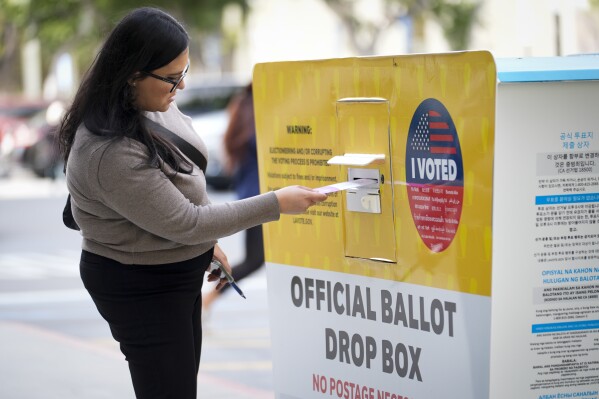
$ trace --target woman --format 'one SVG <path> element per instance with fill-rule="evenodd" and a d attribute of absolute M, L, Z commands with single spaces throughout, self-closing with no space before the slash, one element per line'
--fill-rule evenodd
<path fill-rule="evenodd" d="M 217 259 L 230 271 L 226 256 L 216 244 L 217 239 L 278 218 L 282 214 L 303 213 L 309 206 L 326 199 L 325 195 L 304 187 L 292 186 L 239 201 L 212 205 L 207 196 L 205 178 L 201 169 L 190 161 L 171 143 L 146 126 L 145 118 L 158 122 L 206 154 L 205 145 L 191 127 L 191 120 L 180 113 L 174 102 L 177 91 L 185 88 L 185 76 L 189 67 L 189 38 L 183 27 L 173 17 L 155 8 L 141 8 L 131 12 L 111 32 L 85 77 L 61 125 L 60 140 L 66 166 L 67 184 L 71 197 L 73 215 L 83 236 L 80 270 L 83 282 L 102 316 L 106 319 L 127 360 L 137 398 L 196 398 L 196 382 L 201 350 L 201 290 L 204 274 L 212 259 Z M 208 281 L 218 281 L 219 288 L 227 282 L 210 273 Z"/>

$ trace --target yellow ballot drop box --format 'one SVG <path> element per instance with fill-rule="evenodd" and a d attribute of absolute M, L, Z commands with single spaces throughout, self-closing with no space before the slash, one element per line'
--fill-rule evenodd
<path fill-rule="evenodd" d="M 497 304 L 501 318 L 492 319 L 494 270 L 502 259 L 494 257 L 494 217 L 510 221 L 509 208 L 494 216 L 493 202 L 502 200 L 494 183 L 496 119 L 499 92 L 497 64 L 488 51 L 266 63 L 256 65 L 253 76 L 261 192 L 293 184 L 329 191 L 329 199 L 300 215 L 282 215 L 279 222 L 264 225 L 275 390 L 276 398 L 360 398 L 364 399 L 439 398 L 479 399 L 504 397 L 535 398 L 572 390 L 539 385 L 538 362 L 519 363 L 522 347 L 530 354 L 539 335 L 531 332 L 531 325 L 540 325 L 536 319 L 516 325 L 504 309 L 510 306 L 516 314 L 518 304 Z M 515 143 L 510 155 L 501 155 L 509 165 L 517 165 L 517 156 L 528 157 L 532 147 L 517 144 L 519 130 L 511 126 L 504 136 Z M 496 327 L 500 345 L 509 345 L 511 337 L 500 331 L 521 330 L 522 344 L 503 349 L 493 345 Z M 513 240 L 529 239 L 517 226 L 525 220 L 514 220 Z M 534 204 L 521 202 L 530 215 L 539 211 Z M 506 198 L 519 184 L 500 187 Z M 588 152 L 597 151 L 599 139 L 592 139 Z M 516 387 L 510 391 L 503 386 L 517 380 Z M 590 380 L 592 389 L 598 389 L 597 381 Z M 540 308 L 530 310 L 537 318 Z M 527 294 L 538 288 L 535 282 Z"/>

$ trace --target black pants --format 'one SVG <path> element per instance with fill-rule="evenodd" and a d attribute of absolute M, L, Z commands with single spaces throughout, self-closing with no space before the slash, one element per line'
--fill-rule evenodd
<path fill-rule="evenodd" d="M 81 256 L 80 267 L 81 278 L 101 315 L 108 323 L 114 339 L 120 343 L 120 347 L 128 362 L 135 393 L 138 399 L 159 398 L 196 399 L 197 377 L 200 360 L 202 339 L 201 316 L 201 292 L 205 271 L 212 258 L 213 249 L 189 261 L 159 265 L 125 265 L 110 259 L 84 251 Z"/>

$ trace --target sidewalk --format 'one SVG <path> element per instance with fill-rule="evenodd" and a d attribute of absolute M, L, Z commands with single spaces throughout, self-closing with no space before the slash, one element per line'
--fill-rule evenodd
<path fill-rule="evenodd" d="M 2 241 L 0 245 L 0 399 L 135 399 L 127 363 L 83 288 L 76 268 L 80 238 L 76 236 L 61 238 L 60 234 L 71 235 L 71 231 L 61 226 L 59 219 L 67 192 L 64 180 L 37 179 L 23 169 L 9 179 L 0 179 L 0 202 L 3 207 Z M 273 399 L 272 384 L 272 369 L 265 269 L 241 282 L 248 299 L 243 300 L 235 294 L 226 295 L 216 304 L 204 326 L 204 338 L 198 385 L 198 399 Z M 243 235 L 232 235 L 219 241 L 232 263 L 242 257 Z M 214 202 L 230 201 L 235 195 L 229 192 L 215 192 L 210 194 Z M 31 206 L 36 209 L 25 217 L 21 214 Z"/>
<path fill-rule="evenodd" d="M 37 398 L 52 399 L 123 399 L 135 397 L 130 381 L 126 362 L 116 346 L 112 347 L 98 345 L 20 323 L 8 322 L 0 322 L 0 342 L 2 342 L 2 354 L 0 358 L 0 397 L 8 399 L 33 399 Z M 223 399 L 227 398 L 248 399 L 274 399 L 274 393 L 262 391 L 200 372 L 198 383 L 198 399 Z"/>
<path fill-rule="evenodd" d="M 10 178 L 0 178 L 0 200 L 5 199 L 21 199 L 47 197 L 66 197 L 68 192 L 65 180 L 62 176 L 54 180 L 47 178 L 36 178 L 31 172 L 26 169 L 20 168 L 16 168 Z"/>

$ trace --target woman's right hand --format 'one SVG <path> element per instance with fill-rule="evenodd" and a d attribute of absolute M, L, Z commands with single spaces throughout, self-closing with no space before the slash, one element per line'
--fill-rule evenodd
<path fill-rule="evenodd" d="M 311 206 L 315 204 L 326 200 L 328 196 L 307 187 L 297 185 L 293 186 L 289 186 L 276 190 L 275 193 L 279 202 L 280 212 L 282 214 L 299 214 L 303 213 Z"/>

